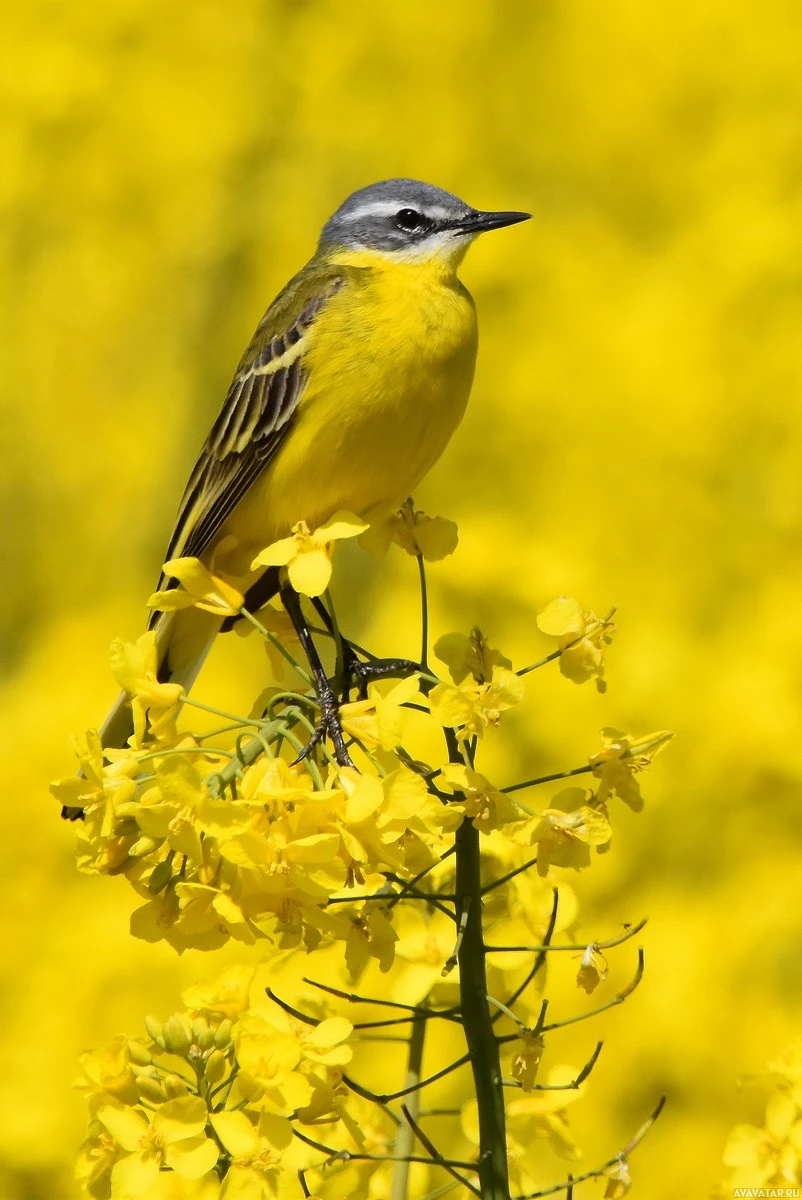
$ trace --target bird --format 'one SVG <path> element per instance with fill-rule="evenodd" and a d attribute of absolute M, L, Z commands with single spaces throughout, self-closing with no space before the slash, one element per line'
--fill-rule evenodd
<path fill-rule="evenodd" d="M 195 556 L 218 573 L 238 579 L 248 602 L 258 595 L 261 605 L 281 588 L 276 569 L 261 578 L 250 566 L 260 549 L 289 534 L 301 519 L 313 530 L 343 509 L 370 523 L 396 511 L 438 460 L 463 417 L 473 380 L 477 348 L 476 305 L 457 274 L 466 252 L 478 235 L 529 219 L 529 212 L 478 210 L 439 186 L 399 177 L 354 191 L 324 224 L 314 256 L 277 295 L 260 322 L 242 358 L 186 486 L 164 560 Z M 188 693 L 224 619 L 194 607 L 152 614 L 150 625 L 156 636 L 159 681 L 178 682 Z M 104 747 L 125 747 L 134 728 L 129 698 L 122 692 L 99 732 Z M 296 624 L 300 606 L 284 585 L 281 595 Z M 158 588 L 177 585 L 162 574 Z"/>

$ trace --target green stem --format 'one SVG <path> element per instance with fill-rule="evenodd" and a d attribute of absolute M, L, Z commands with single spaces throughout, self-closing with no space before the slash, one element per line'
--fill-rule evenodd
<path fill-rule="evenodd" d="M 415 1142 L 413 1126 L 408 1122 L 404 1122 L 398 1126 L 394 1150 L 397 1161 L 393 1173 L 391 1196 L 390 1200 L 407 1200 L 408 1192 L 410 1161 Z M 407 1069 L 404 1083 L 404 1087 L 417 1087 L 421 1079 L 423 1053 L 427 1021 L 419 1019 L 413 1022 L 408 1041 Z M 420 1108 L 420 1090 L 411 1091 L 408 1107 L 413 1120 L 417 1120 Z"/>
<path fill-rule="evenodd" d="M 503 1088 L 498 1046 L 494 1033 L 489 1007 L 482 911 L 482 890 L 479 833 L 472 820 L 465 819 L 456 834 L 456 886 L 458 922 L 462 935 L 458 951 L 461 1009 L 477 1099 L 480 1142 L 478 1164 L 479 1184 L 482 1200 L 510 1200 Z M 462 762 L 456 736 L 453 731 L 446 731 L 451 761 Z"/>
<path fill-rule="evenodd" d="M 420 585 L 421 607 L 421 653 L 420 662 L 424 671 L 429 672 L 428 658 L 429 626 L 428 595 L 424 559 L 420 553 L 417 558 Z"/>

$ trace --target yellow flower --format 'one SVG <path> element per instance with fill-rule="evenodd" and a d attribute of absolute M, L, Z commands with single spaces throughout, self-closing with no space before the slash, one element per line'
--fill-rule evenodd
<path fill-rule="evenodd" d="M 566 1109 L 584 1093 L 584 1084 L 575 1089 L 570 1086 L 578 1072 L 570 1066 L 556 1066 L 548 1073 L 547 1082 L 550 1090 L 534 1090 L 526 1094 L 516 1093 L 507 1106 L 507 1129 L 510 1171 L 516 1190 L 524 1190 L 524 1186 L 533 1176 L 537 1178 L 542 1168 L 542 1153 L 540 1139 L 547 1139 L 554 1152 L 562 1158 L 575 1161 L 581 1156 L 569 1130 Z M 478 1145 L 479 1137 L 476 1100 L 471 1100 L 462 1108 L 461 1119 L 463 1131 L 468 1139 Z"/>
<path fill-rule="evenodd" d="M 310 1102 L 312 1095 L 311 1083 L 301 1070 L 304 1054 L 301 1040 L 294 1030 L 280 1027 L 273 1015 L 252 1009 L 238 1021 L 234 1034 L 237 1058 L 241 1070 L 262 1092 L 263 1097 L 269 1102 L 272 1110 L 287 1115 Z"/>
<path fill-rule="evenodd" d="M 121 639 L 115 639 L 111 646 L 111 671 L 120 687 L 148 707 L 168 707 L 177 702 L 183 692 L 179 684 L 159 683 L 157 675 L 156 635 L 151 631 L 142 635 L 135 644 L 125 642 Z"/>
<path fill-rule="evenodd" d="M 238 614 L 244 602 L 242 593 L 220 576 L 213 574 L 198 558 L 186 557 L 167 561 L 163 567 L 165 576 L 178 579 L 183 586 L 156 592 L 148 599 L 148 606 L 161 611 L 171 611 L 193 606 L 216 615 L 229 616 Z"/>
<path fill-rule="evenodd" d="M 97 1110 L 97 1119 L 125 1154 L 113 1166 L 111 1174 L 112 1193 L 116 1200 L 124 1200 L 145 1195 L 155 1184 L 163 1166 L 188 1179 L 199 1179 L 217 1165 L 218 1145 L 204 1133 L 208 1117 L 206 1105 L 200 1098 L 187 1096 L 172 1100 L 160 1105 L 149 1122 L 143 1112 L 116 1102 L 103 1103 Z"/>
<path fill-rule="evenodd" d="M 131 1064 L 128 1039 L 121 1035 L 114 1039 L 108 1046 L 81 1054 L 79 1060 L 83 1073 L 76 1082 L 74 1087 L 88 1094 L 104 1094 L 112 1096 L 126 1104 L 131 1104 L 137 1101 L 139 1094 Z"/>
<path fill-rule="evenodd" d="M 414 508 L 408 500 L 398 512 L 386 519 L 374 523 L 360 538 L 360 544 L 372 554 L 385 554 L 392 541 L 411 555 L 429 561 L 438 561 L 454 552 L 458 543 L 458 528 L 455 522 L 441 517 L 430 517 Z"/>
<path fill-rule="evenodd" d="M 220 1200 L 303 1200 L 305 1193 L 301 1186 L 294 1163 L 285 1168 L 281 1161 L 293 1142 L 292 1125 L 284 1117 L 263 1111 L 254 1123 L 243 1111 L 223 1111 L 211 1115 L 211 1122 L 217 1136 L 231 1159 L 231 1164 L 225 1176 L 220 1193 Z"/>
<path fill-rule="evenodd" d="M 483 633 L 478 627 L 474 627 L 469 636 L 459 633 L 450 633 L 439 638 L 434 647 L 434 652 L 437 658 L 448 666 L 453 683 L 460 684 L 470 674 L 477 683 L 483 683 L 492 678 L 494 668 L 498 667 L 511 669 L 511 661 L 497 649 L 490 647 Z"/>
<path fill-rule="evenodd" d="M 442 770 L 437 782 L 462 794 L 462 798 L 449 807 L 461 810 L 468 817 L 473 819 L 478 828 L 485 834 L 510 822 L 523 819 L 521 811 L 509 796 L 495 788 L 485 776 L 461 764 L 446 764 Z"/>
<path fill-rule="evenodd" d="M 371 957 L 375 958 L 382 973 L 388 972 L 393 965 L 395 958 L 395 947 L 399 936 L 379 903 L 369 902 L 364 905 L 361 913 L 351 920 L 345 947 L 345 962 L 351 979 L 356 981 L 360 978 Z"/>
<path fill-rule="evenodd" d="M 340 714 L 345 732 L 357 738 L 369 751 L 378 746 L 391 752 L 403 741 L 403 723 L 406 714 L 403 705 L 421 700 L 417 676 L 410 676 L 391 686 L 389 690 L 375 682 L 369 685 L 367 699 L 341 705 Z"/>
<path fill-rule="evenodd" d="M 75 747 L 81 773 L 53 782 L 50 786 L 50 792 L 62 805 L 82 807 L 88 820 L 84 832 L 99 824 L 98 834 L 105 839 L 113 839 L 114 808 L 133 799 L 137 791 L 134 779 L 141 769 L 136 755 L 129 751 L 120 754 L 108 766 L 104 766 L 104 753 L 97 730 L 88 730 L 86 736 L 86 750 L 82 749 L 77 742 Z"/>
<path fill-rule="evenodd" d="M 494 666 L 489 682 L 466 681 L 459 685 L 444 683 L 437 684 L 429 695 L 429 706 L 433 717 L 444 727 L 461 728 L 460 737 L 482 736 L 486 727 L 498 725 L 500 714 L 522 700 L 524 692 L 522 680 L 512 671 L 504 667 Z"/>
<path fill-rule="evenodd" d="M 558 793 L 552 800 L 552 806 L 539 817 L 527 823 L 515 835 L 515 840 L 537 846 L 537 872 L 542 877 L 546 875 L 551 865 L 581 870 L 590 864 L 590 847 L 607 845 L 611 837 L 610 825 L 604 813 L 586 803 L 587 795 L 582 788 L 569 788 Z"/>
<path fill-rule="evenodd" d="M 615 627 L 611 621 L 598 618 L 595 613 L 585 610 L 577 600 L 571 597 L 559 597 L 542 608 L 536 618 L 537 627 L 548 636 L 556 637 L 561 651 L 559 663 L 561 674 L 576 683 L 583 683 L 595 677 L 598 690 L 605 691 L 603 651 L 611 642 Z"/>
<path fill-rule="evenodd" d="M 262 550 L 252 563 L 252 570 L 270 566 L 281 566 L 286 568 L 290 584 L 298 592 L 313 597 L 321 595 L 329 585 L 332 572 L 332 559 L 335 541 L 357 536 L 367 529 L 367 524 L 351 513 L 341 510 L 328 522 L 311 533 L 305 521 L 300 521 L 293 527 L 292 534 Z"/>
<path fill-rule="evenodd" d="M 577 976 L 577 986 L 583 989 L 587 994 L 591 994 L 599 984 L 605 980 L 608 974 L 607 962 L 595 944 L 589 944 L 583 952 L 580 966 Z"/>
<path fill-rule="evenodd" d="M 351 1047 L 345 1044 L 353 1032 L 353 1025 L 347 1019 L 338 1016 L 325 1019 L 313 1027 L 305 1027 L 298 1033 L 304 1060 L 327 1066 L 345 1066 L 351 1061 L 353 1053 Z"/>
<path fill-rule="evenodd" d="M 176 705 L 183 694 L 183 688 L 178 684 L 159 682 L 157 676 L 156 632 L 150 631 L 141 636 L 134 645 L 117 638 L 111 645 L 111 672 L 120 687 L 131 696 L 136 739 L 140 743 L 145 731 L 147 714 L 152 709 L 157 710 L 157 716 L 164 716 L 166 711 Z"/>
<path fill-rule="evenodd" d="M 392 993 L 393 998 L 402 998 L 405 1003 L 420 1003 L 435 985 L 443 983 L 443 969 L 455 953 L 456 936 L 454 923 L 440 909 L 425 913 L 422 909 L 399 905 L 394 912 L 394 921 L 399 937 L 395 955 L 400 962 Z M 457 977 L 457 971 L 447 978 L 452 984 Z"/>
<path fill-rule="evenodd" d="M 595 797 L 596 804 L 604 805 L 612 794 L 618 795 L 634 812 L 642 811 L 644 801 L 634 774 L 645 769 L 657 755 L 674 736 L 671 731 L 660 731 L 635 739 L 611 727 L 605 727 L 601 732 L 604 749 L 588 757 L 593 769 L 593 775 L 602 781 Z"/>
<path fill-rule="evenodd" d="M 181 996 L 187 1009 L 223 1015 L 232 1020 L 240 1015 L 248 1008 L 250 1000 L 250 991 L 255 971 L 253 966 L 242 964 L 234 964 L 224 970 L 212 980 L 196 983 L 185 988 Z"/>

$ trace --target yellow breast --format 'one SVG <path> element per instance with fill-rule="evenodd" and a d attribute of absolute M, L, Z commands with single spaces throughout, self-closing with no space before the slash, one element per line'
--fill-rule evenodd
<path fill-rule="evenodd" d="M 370 520 L 394 510 L 404 501 L 440 456 L 463 415 L 473 379 L 477 339 L 475 308 L 471 298 L 454 273 L 439 264 L 390 262 L 386 257 L 351 251 L 346 261 L 359 269 L 333 298 L 310 330 L 303 364 L 308 381 L 292 430 L 273 460 L 222 530 L 257 549 L 284 535 L 302 518 L 315 528 L 341 508 Z"/>

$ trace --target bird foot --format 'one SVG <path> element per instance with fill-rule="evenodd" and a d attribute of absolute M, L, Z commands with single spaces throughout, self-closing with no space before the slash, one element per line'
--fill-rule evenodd
<path fill-rule="evenodd" d="M 348 678 L 352 686 L 357 688 L 360 698 L 366 698 L 369 683 L 386 678 L 399 677 L 405 677 L 419 672 L 423 669 L 421 664 L 408 659 L 398 658 L 378 659 L 363 663 L 353 652 L 348 657 L 345 665 Z"/>
<path fill-rule="evenodd" d="M 291 765 L 296 765 L 309 757 L 317 746 L 321 744 L 327 736 L 333 744 L 335 758 L 339 766 L 357 769 L 346 748 L 338 701 L 331 690 L 327 689 L 319 698 L 321 711 L 320 719 L 309 741 Z"/>

